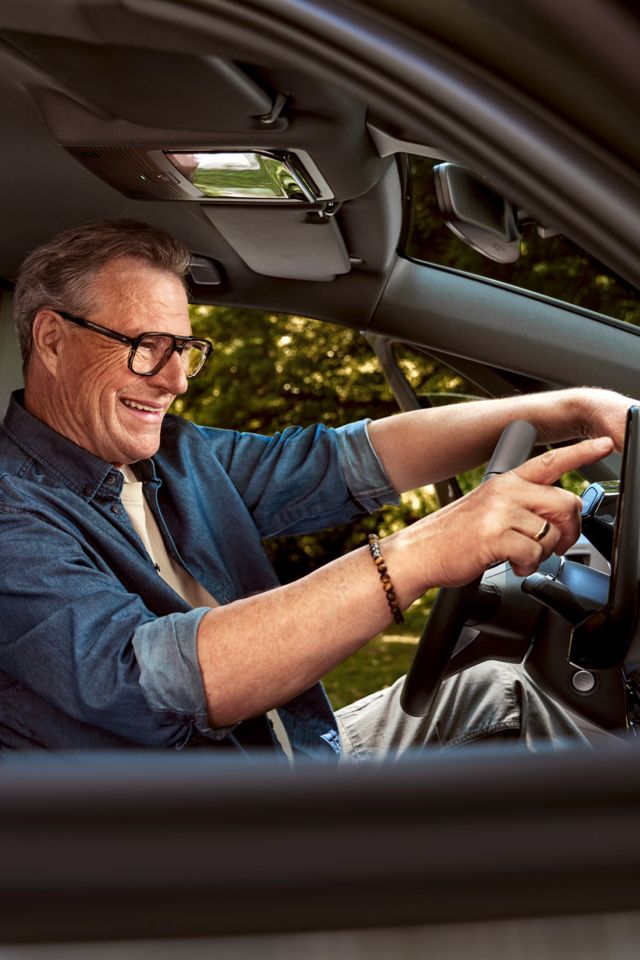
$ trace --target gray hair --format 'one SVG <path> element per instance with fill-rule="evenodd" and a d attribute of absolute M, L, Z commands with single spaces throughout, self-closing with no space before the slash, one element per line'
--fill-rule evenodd
<path fill-rule="evenodd" d="M 93 304 L 93 281 L 97 272 L 109 262 L 122 257 L 129 257 L 141 260 L 161 271 L 173 274 L 183 283 L 190 262 L 190 253 L 185 245 L 164 231 L 149 224 L 129 218 L 93 220 L 67 229 L 33 251 L 24 261 L 18 273 L 13 300 L 14 321 L 22 355 L 25 371 L 32 351 L 32 328 L 35 317 L 39 310 L 45 308 L 58 309 L 80 314 L 90 311 Z"/>

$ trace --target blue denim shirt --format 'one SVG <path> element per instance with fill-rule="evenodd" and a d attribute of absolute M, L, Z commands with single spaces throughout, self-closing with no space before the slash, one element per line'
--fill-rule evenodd
<path fill-rule="evenodd" d="M 197 627 L 207 608 L 193 609 L 161 578 L 131 524 L 120 499 L 123 477 L 117 469 L 53 431 L 26 411 L 19 393 L 13 395 L 0 436 L 0 741 L 3 746 L 48 748 L 225 746 L 241 749 L 273 744 L 269 723 L 264 717 L 224 729 L 210 729 L 196 653 Z M 312 531 L 351 520 L 397 498 L 368 440 L 365 421 L 334 430 L 321 427 L 289 428 L 273 437 L 208 428 L 169 415 L 165 418 L 159 454 L 135 466 L 170 555 L 223 604 L 278 585 L 261 538 Z M 319 683 L 279 709 L 294 750 L 334 759 L 340 743 L 331 709 Z"/>

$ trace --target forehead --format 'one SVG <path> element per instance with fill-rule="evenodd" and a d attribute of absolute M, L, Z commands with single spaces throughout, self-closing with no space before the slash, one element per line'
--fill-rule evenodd
<path fill-rule="evenodd" d="M 179 335 L 188 335 L 190 331 L 187 296 L 180 279 L 170 273 L 156 268 L 144 261 L 127 257 L 110 261 L 96 273 L 92 285 L 92 297 L 94 304 L 92 315 L 97 321 L 99 316 L 105 324 L 123 332 L 137 333 L 147 330 L 169 331 Z"/>

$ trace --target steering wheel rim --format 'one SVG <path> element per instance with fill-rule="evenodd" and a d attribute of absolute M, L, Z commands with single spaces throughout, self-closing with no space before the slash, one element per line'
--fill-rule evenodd
<path fill-rule="evenodd" d="M 461 587 L 440 589 L 422 633 L 412 664 L 406 676 L 400 699 L 402 708 L 407 714 L 417 717 L 426 715 L 434 700 L 466 619 L 466 612 L 472 599 L 476 596 L 482 576 Z M 536 440 L 536 430 L 528 421 L 518 420 L 509 424 L 500 436 L 481 482 L 515 468 L 529 459 Z"/>

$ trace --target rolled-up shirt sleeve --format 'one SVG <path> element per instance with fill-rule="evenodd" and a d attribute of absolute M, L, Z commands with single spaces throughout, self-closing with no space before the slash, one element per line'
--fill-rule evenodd
<path fill-rule="evenodd" d="M 196 654 L 196 636 L 200 620 L 208 608 L 182 609 L 156 617 L 141 597 L 126 589 L 98 553 L 58 526 L 29 511 L 4 507 L 0 500 L 0 569 L 0 600 L 3 611 L 3 628 L 0 638 L 0 662 L 5 678 L 5 691 L 20 684 L 32 726 L 30 742 L 51 748 L 93 745 L 106 739 L 92 735 L 91 726 L 107 734 L 139 746 L 180 748 L 189 743 L 193 729 L 214 740 L 224 739 L 227 730 L 210 730 Z M 183 603 L 158 577 L 152 564 L 143 560 L 139 569 L 163 604 Z M 26 738 L 27 731 L 19 712 L 12 716 L 12 706 L 0 696 L 4 723 Z M 37 697 L 42 698 L 42 708 L 37 708 Z"/>
<path fill-rule="evenodd" d="M 371 443 L 368 432 L 368 425 L 372 420 L 366 419 L 342 426 L 336 429 L 339 459 L 349 489 L 354 500 L 361 505 L 362 509 L 370 513 L 387 504 L 397 504 L 399 500 L 398 492 L 391 483 Z"/>
<path fill-rule="evenodd" d="M 199 607 L 184 613 L 174 613 L 140 625 L 134 633 L 132 641 L 140 673 L 139 682 L 151 710 L 166 714 L 188 718 L 200 733 L 212 739 L 223 739 L 234 727 L 210 728 L 205 696 L 197 654 L 197 633 L 201 619 L 209 611 L 209 607 Z"/>
<path fill-rule="evenodd" d="M 194 427 L 216 454 L 209 469 L 194 472 L 185 461 L 183 470 L 189 469 L 190 480 L 201 499 L 206 497 L 211 475 L 217 464 L 220 484 L 231 484 L 249 513 L 261 538 L 304 534 L 349 522 L 388 503 L 398 503 L 398 496 L 368 438 L 366 419 L 336 429 L 317 424 L 311 427 L 287 427 L 282 433 L 267 437 L 253 434 Z"/>

